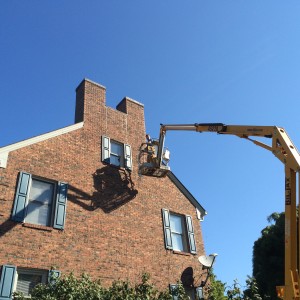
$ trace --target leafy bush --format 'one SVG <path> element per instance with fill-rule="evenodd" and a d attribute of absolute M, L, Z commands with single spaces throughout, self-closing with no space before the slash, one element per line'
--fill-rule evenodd
<path fill-rule="evenodd" d="M 156 289 L 152 283 L 150 283 L 150 276 L 143 273 L 141 283 L 132 286 L 128 281 L 116 281 L 108 288 L 103 288 L 99 280 L 92 280 L 87 274 L 82 274 L 79 278 L 75 277 L 73 273 L 70 274 L 59 278 L 50 278 L 50 284 L 38 284 L 31 292 L 31 299 L 34 300 L 172 300 L 173 298 L 169 291 L 160 291 Z M 185 293 L 183 286 L 179 284 L 177 289 L 172 292 L 176 295 L 178 300 L 185 300 L 189 299 Z M 26 300 L 26 299 L 21 293 L 15 293 L 13 299 Z"/>

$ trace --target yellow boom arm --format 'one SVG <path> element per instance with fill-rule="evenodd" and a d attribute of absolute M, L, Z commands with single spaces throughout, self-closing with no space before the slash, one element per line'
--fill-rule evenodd
<path fill-rule="evenodd" d="M 155 150 L 155 154 L 148 159 L 147 163 L 141 164 L 140 169 L 141 174 L 151 176 L 164 177 L 170 169 L 166 165 L 163 161 L 163 151 L 166 132 L 172 130 L 178 130 L 202 132 L 214 132 L 220 134 L 224 134 L 235 135 L 241 138 L 246 139 L 263 148 L 272 152 L 285 166 L 285 281 L 284 286 L 277 287 L 278 296 L 286 300 L 296 299 L 300 300 L 299 288 L 300 284 L 299 277 L 299 272 L 300 250 L 300 221 L 297 228 L 296 199 L 297 187 L 296 180 L 296 175 L 300 169 L 300 154 L 283 128 L 275 126 L 262 126 L 228 125 L 220 123 L 197 123 L 193 124 L 183 124 L 161 125 L 159 140 L 150 144 Z M 252 138 L 253 137 L 264 137 L 272 140 L 270 145 L 265 144 Z"/>

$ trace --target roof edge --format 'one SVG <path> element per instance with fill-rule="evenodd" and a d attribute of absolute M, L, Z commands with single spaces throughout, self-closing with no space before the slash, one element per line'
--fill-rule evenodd
<path fill-rule="evenodd" d="M 207 212 L 202 206 L 196 199 L 188 190 L 180 181 L 174 174 L 174 173 L 170 171 L 167 175 L 170 179 L 178 188 L 196 209 L 199 211 L 200 215 L 198 218 L 199 219 L 202 221 L 204 220 L 204 216 L 207 215 Z"/>
<path fill-rule="evenodd" d="M 0 168 L 6 168 L 7 162 L 7 160 L 9 152 L 28 146 L 42 141 L 68 133 L 78 129 L 82 128 L 84 124 L 84 122 L 80 122 L 75 124 L 43 134 L 34 137 L 15 143 L 5 146 L 0 148 Z"/>

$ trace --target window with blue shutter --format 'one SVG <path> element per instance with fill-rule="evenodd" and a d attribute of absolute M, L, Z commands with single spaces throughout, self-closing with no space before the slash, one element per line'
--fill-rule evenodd
<path fill-rule="evenodd" d="M 62 182 L 48 181 L 48 180 L 37 177 L 25 172 L 20 172 L 17 185 L 14 203 L 11 217 L 14 221 L 47 226 L 52 226 L 58 229 L 64 229 L 66 211 L 67 195 L 67 184 Z"/>
<path fill-rule="evenodd" d="M 102 136 L 102 160 L 103 162 L 110 163 L 110 138 L 106 136 Z"/>
<path fill-rule="evenodd" d="M 60 270 L 43 270 L 39 269 L 19 268 L 15 266 L 11 265 L 3 265 L 2 268 L 0 280 L 0 300 L 11 300 L 13 292 L 17 291 L 18 292 L 23 293 L 26 298 L 30 295 L 31 291 L 36 285 L 41 283 L 44 284 L 51 283 L 51 282 L 55 283 L 56 278 L 60 277 Z"/>
<path fill-rule="evenodd" d="M 196 246 L 193 225 L 191 216 L 187 215 L 183 215 L 172 213 L 167 209 L 162 209 L 162 217 L 163 221 L 164 237 L 165 245 L 166 249 L 183 252 L 189 252 L 196 255 Z"/>
<path fill-rule="evenodd" d="M 124 152 L 125 164 L 125 168 L 129 170 L 132 170 L 132 161 L 131 146 L 127 144 L 125 144 L 124 147 Z"/>
<path fill-rule="evenodd" d="M 12 299 L 12 295 L 13 291 L 15 277 L 16 267 L 11 265 L 3 265 L 2 268 L 0 282 L 0 300 L 7 300 Z"/>
<path fill-rule="evenodd" d="M 164 230 L 164 235 L 165 245 L 166 249 L 173 249 L 172 243 L 171 228 L 170 221 L 170 217 L 169 210 L 165 209 L 162 209 L 163 224 Z"/>
<path fill-rule="evenodd" d="M 20 172 L 19 175 L 17 186 L 14 203 L 12 215 L 12 218 L 14 221 L 23 222 L 25 217 L 27 198 L 29 191 L 29 186 L 31 178 L 31 174 L 23 172 Z"/>
<path fill-rule="evenodd" d="M 106 136 L 102 136 L 102 145 L 101 158 L 102 162 L 119 167 L 124 168 L 131 171 L 132 169 L 132 150 L 130 145 L 121 143 L 113 140 Z"/>
<path fill-rule="evenodd" d="M 68 186 L 66 183 L 60 182 L 58 184 L 58 193 L 57 193 L 55 209 L 54 222 L 53 227 L 58 229 L 62 229 L 64 228 L 66 212 L 67 196 L 67 192 Z"/>
<path fill-rule="evenodd" d="M 196 246 L 194 232 L 192 221 L 192 217 L 187 215 L 186 218 L 187 229 L 188 239 L 189 243 L 190 253 L 195 254 L 196 254 Z"/>

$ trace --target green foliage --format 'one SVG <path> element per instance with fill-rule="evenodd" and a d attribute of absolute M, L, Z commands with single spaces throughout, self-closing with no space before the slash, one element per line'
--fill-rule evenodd
<path fill-rule="evenodd" d="M 232 299 L 239 300 L 263 300 L 259 293 L 257 283 L 254 277 L 248 277 L 246 281 L 246 287 L 242 287 L 236 279 L 232 286 L 227 286 L 219 280 L 217 280 L 215 275 L 211 272 L 210 278 L 210 282 L 206 290 L 207 295 L 207 300 L 228 300 Z"/>
<path fill-rule="evenodd" d="M 243 293 L 240 285 L 237 280 L 234 280 L 233 286 L 227 289 L 227 295 L 228 299 L 232 299 L 241 300 L 243 299 Z"/>
<path fill-rule="evenodd" d="M 251 277 L 249 275 L 246 281 L 246 289 L 244 290 L 238 282 L 239 281 L 235 280 L 233 286 L 227 289 L 227 295 L 228 299 L 245 300 L 262 300 L 262 299 L 259 293 L 257 283 L 254 277 Z"/>
<path fill-rule="evenodd" d="M 244 299 L 247 300 L 262 300 L 262 298 L 259 293 L 259 291 L 256 280 L 254 277 L 249 277 L 249 275 L 246 281 L 247 287 L 247 288 L 244 292 Z"/>
<path fill-rule="evenodd" d="M 253 252 L 253 275 L 256 279 L 260 294 L 263 295 L 263 299 L 268 299 L 273 300 L 278 299 L 276 295 L 276 286 L 284 285 L 284 225 L 285 219 L 284 213 L 274 213 L 267 218 L 270 225 L 263 229 L 261 233 L 261 237 L 254 243 Z"/>
<path fill-rule="evenodd" d="M 177 296 L 176 300 L 187 300 L 191 299 L 186 295 L 184 288 L 182 284 L 178 283 L 177 288 L 173 290 L 172 294 L 173 296 Z M 173 297 L 169 298 L 172 299 L 173 299 Z"/>
<path fill-rule="evenodd" d="M 225 286 L 226 284 L 221 282 L 220 280 L 217 280 L 216 275 L 212 272 L 211 271 L 210 278 L 210 282 L 206 289 L 206 292 L 208 295 L 207 299 L 210 300 L 225 300 L 228 298 L 224 295 L 225 293 Z"/>
<path fill-rule="evenodd" d="M 31 292 L 31 299 L 34 300 L 172 300 L 173 298 L 169 291 L 158 291 L 150 281 L 150 276 L 143 273 L 141 283 L 132 286 L 128 281 L 116 281 L 108 288 L 103 288 L 99 280 L 92 280 L 88 275 L 83 274 L 78 278 L 71 274 L 58 278 L 51 278 L 50 284 L 38 284 Z M 182 285 L 178 283 L 178 288 L 173 291 L 174 295 L 176 295 L 178 300 L 187 300 L 189 299 L 186 294 Z M 15 293 L 13 299 L 26 300 L 24 296 L 19 293 Z"/>

